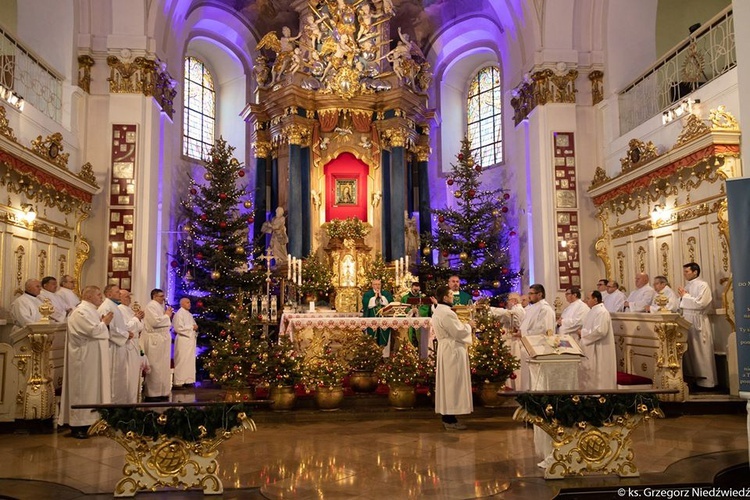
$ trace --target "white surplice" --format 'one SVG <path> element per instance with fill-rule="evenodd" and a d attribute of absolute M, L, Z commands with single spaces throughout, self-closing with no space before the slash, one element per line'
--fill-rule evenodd
<path fill-rule="evenodd" d="M 629 312 L 643 312 L 647 311 L 652 302 L 656 292 L 649 284 L 646 284 L 639 288 L 638 288 L 631 292 L 627 299 Z"/>
<path fill-rule="evenodd" d="M 583 324 L 583 320 L 589 310 L 589 306 L 580 299 L 578 299 L 566 306 L 561 315 L 561 323 L 558 328 L 558 333 L 573 335 L 578 338 L 580 330 Z"/>
<path fill-rule="evenodd" d="M 619 290 L 614 291 L 616 292 L 609 293 L 603 299 L 602 303 L 609 312 L 624 312 L 624 305 L 626 298 L 625 294 Z"/>
<path fill-rule="evenodd" d="M 472 343 L 473 338 L 471 326 L 460 321 L 451 308 L 441 303 L 435 307 L 432 318 L 432 326 L 438 342 L 436 362 L 435 412 L 444 415 L 461 415 L 470 414 L 473 410 L 470 367 L 467 346 Z"/>
<path fill-rule="evenodd" d="M 665 286 L 661 292 L 655 294 L 651 304 L 649 308 L 651 313 L 658 313 L 661 307 L 657 305 L 656 300 L 660 295 L 667 297 L 668 301 L 665 308 L 669 312 L 673 313 L 678 311 L 680 302 L 680 298 L 669 286 Z"/>
<path fill-rule="evenodd" d="M 26 326 L 27 324 L 39 321 L 42 317 L 38 307 L 42 305 L 40 298 L 24 293 L 11 303 L 10 310 L 10 318 L 14 324 L 10 333 L 14 333 Z"/>
<path fill-rule="evenodd" d="M 196 373 L 196 345 L 197 331 L 193 328 L 197 325 L 191 312 L 181 307 L 174 315 L 172 323 L 174 332 L 176 336 L 175 341 L 174 364 L 174 385 L 194 384 Z"/>
<path fill-rule="evenodd" d="M 106 324 L 102 322 L 96 306 L 84 300 L 68 317 L 60 416 L 59 423 L 74 426 L 84 426 L 94 424 L 99 418 L 98 413 L 87 409 L 71 409 L 71 405 L 98 404 L 107 404 L 111 402 L 110 360 L 109 347 L 109 332 Z"/>
<path fill-rule="evenodd" d="M 56 322 L 61 323 L 65 322 L 67 314 L 67 306 L 62 297 L 45 289 L 42 289 L 38 297 L 42 302 L 46 299 L 48 299 L 55 310 L 51 316 L 50 314 L 50 319 Z"/>
<path fill-rule="evenodd" d="M 81 301 L 79 297 L 71 290 L 67 288 L 60 286 L 56 292 L 63 300 L 62 301 L 65 305 L 67 310 L 71 310 L 75 308 Z"/>
<path fill-rule="evenodd" d="M 518 303 L 509 309 L 490 307 L 490 313 L 500 318 L 504 328 L 506 329 L 506 334 L 502 336 L 504 340 L 509 347 L 511 354 L 517 359 L 521 359 L 523 349 L 520 338 L 517 334 L 520 330 L 520 326 L 524 319 L 526 314 L 526 309 Z M 515 390 L 520 390 L 521 370 L 520 368 L 513 372 L 515 376 L 510 378 L 506 381 L 506 385 Z"/>
<path fill-rule="evenodd" d="M 113 317 L 109 325 L 110 341 L 109 345 L 112 391 L 111 403 L 118 404 L 129 403 L 127 391 L 128 383 L 127 344 L 129 334 L 127 330 L 124 318 L 116 303 L 111 298 L 105 298 L 98 309 L 99 316 L 103 316 L 111 312 Z"/>
<path fill-rule="evenodd" d="M 581 361 L 579 375 L 579 389 L 584 390 L 614 390 L 617 386 L 617 367 L 613 328 L 609 311 L 600 303 L 590 309 L 584 320 L 581 332 L 581 347 L 586 357 Z"/>
<path fill-rule="evenodd" d="M 685 374 L 690 375 L 697 378 L 697 385 L 703 387 L 714 387 L 717 382 L 716 365 L 715 367 L 713 333 L 708 314 L 712 301 L 712 295 L 709 285 L 698 277 L 686 283 L 685 288 L 687 292 L 681 299 L 680 306 L 683 312 L 683 317 L 692 324 L 688 332 L 688 349 L 684 357 Z"/>
<path fill-rule="evenodd" d="M 144 326 L 144 349 L 149 361 L 151 370 L 146 377 L 146 397 L 158 397 L 169 396 L 171 392 L 171 370 L 170 366 L 171 354 L 171 338 L 170 333 L 171 321 L 169 316 L 165 314 L 165 306 L 152 299 L 145 307 Z"/>
<path fill-rule="evenodd" d="M 144 362 L 141 356 L 141 349 L 139 341 L 140 336 L 143 329 L 143 322 L 138 318 L 130 307 L 119 303 L 118 308 L 122 314 L 125 322 L 127 331 L 133 333 L 133 338 L 126 343 L 127 371 L 127 397 L 129 403 L 138 403 L 139 391 L 142 381 L 142 373 Z"/>
<path fill-rule="evenodd" d="M 530 305 L 525 309 L 526 313 L 520 328 L 521 337 L 535 335 L 546 335 L 549 331 L 554 333 L 556 326 L 556 319 L 554 310 L 544 298 L 535 303 Z M 530 390 L 531 386 L 531 379 L 528 362 L 529 358 L 525 349 L 521 349 L 521 360 L 520 380 L 516 379 L 516 384 L 517 390 Z"/>

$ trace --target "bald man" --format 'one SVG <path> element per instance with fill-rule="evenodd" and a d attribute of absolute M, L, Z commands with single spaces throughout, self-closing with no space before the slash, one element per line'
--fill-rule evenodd
<path fill-rule="evenodd" d="M 185 297 L 180 300 L 180 308 L 174 315 L 172 322 L 175 339 L 174 364 L 174 383 L 173 388 L 191 387 L 195 384 L 196 372 L 196 340 L 198 327 L 190 310 L 191 306 L 191 300 Z"/>
<path fill-rule="evenodd" d="M 649 275 L 645 273 L 638 273 L 635 279 L 636 289 L 631 292 L 623 306 L 631 312 L 648 312 L 650 306 L 656 293 L 649 283 Z"/>
<path fill-rule="evenodd" d="M 24 293 L 12 302 L 10 308 L 10 318 L 13 322 L 12 334 L 20 330 L 30 323 L 38 322 L 42 317 L 39 308 L 43 303 L 38 297 L 42 289 L 41 282 L 37 279 L 30 279 L 25 282 Z"/>

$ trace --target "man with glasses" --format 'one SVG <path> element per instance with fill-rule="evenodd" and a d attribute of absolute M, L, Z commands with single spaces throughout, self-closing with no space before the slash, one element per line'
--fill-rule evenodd
<path fill-rule="evenodd" d="M 596 286 L 596 290 L 600 292 L 602 299 L 607 296 L 608 292 L 607 291 L 607 285 L 609 281 L 609 280 L 605 278 L 599 280 Z"/>
<path fill-rule="evenodd" d="M 63 275 L 60 280 L 59 287 L 56 292 L 56 294 L 60 295 L 66 305 L 66 314 L 69 314 L 81 301 L 74 291 L 76 284 L 76 279 L 69 275 Z"/>
<path fill-rule="evenodd" d="M 589 306 L 581 300 L 581 292 L 579 288 L 574 287 L 569 289 L 565 292 L 565 297 L 569 305 L 563 311 L 561 317 L 557 322 L 559 334 L 567 334 L 572 335 L 580 339 L 580 331 L 585 317 L 589 310 Z"/>
<path fill-rule="evenodd" d="M 602 301 L 605 307 L 610 313 L 615 312 L 623 312 L 626 299 L 625 295 L 619 288 L 619 282 L 611 280 L 607 284 L 607 296 L 603 297 Z"/>
<path fill-rule="evenodd" d="M 154 289 L 151 293 L 152 300 L 148 303 L 145 309 L 144 324 L 145 328 L 144 337 L 144 349 L 152 370 L 146 375 L 145 390 L 145 402 L 168 401 L 171 390 L 171 375 L 170 371 L 171 345 L 170 327 L 173 310 L 170 306 L 165 306 L 165 295 L 162 289 Z"/>
<path fill-rule="evenodd" d="M 541 284 L 532 284 L 529 288 L 528 295 L 530 303 L 520 327 L 521 336 L 541 335 L 545 335 L 549 333 L 554 333 L 556 319 L 554 310 L 546 300 L 546 296 L 544 288 Z M 522 353 L 521 362 L 521 379 L 517 386 L 520 386 L 520 390 L 530 390 L 531 388 L 528 361 L 528 357 L 526 353 Z"/>

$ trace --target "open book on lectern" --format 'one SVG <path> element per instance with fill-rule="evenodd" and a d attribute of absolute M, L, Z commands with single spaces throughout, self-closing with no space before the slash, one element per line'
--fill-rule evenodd
<path fill-rule="evenodd" d="M 583 357 L 585 356 L 579 344 L 574 338 L 567 334 L 555 334 L 551 335 L 539 335 L 523 336 L 522 341 L 524 347 L 531 358 L 538 358 L 548 356 L 573 357 Z"/>

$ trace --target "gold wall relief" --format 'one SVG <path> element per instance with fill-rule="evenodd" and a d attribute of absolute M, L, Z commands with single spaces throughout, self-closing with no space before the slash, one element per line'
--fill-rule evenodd
<path fill-rule="evenodd" d="M 40 280 L 46 276 L 47 263 L 47 259 L 48 255 L 46 250 L 41 250 L 37 257 L 38 267 L 38 275 L 37 275 Z"/>
<path fill-rule="evenodd" d="M 722 248 L 722 268 L 724 272 L 729 272 L 729 236 L 730 238 L 728 219 L 728 203 L 726 198 L 722 199 L 717 213 L 718 225 L 721 246 Z"/>
<path fill-rule="evenodd" d="M 58 272 L 57 276 L 61 277 L 67 274 L 68 274 L 67 269 L 67 256 L 63 254 L 59 256 L 58 261 Z"/>
<path fill-rule="evenodd" d="M 618 252 L 616 257 L 617 263 L 617 274 L 619 283 L 621 284 L 625 282 L 624 275 L 625 277 L 625 261 L 626 255 L 622 252 Z"/>
<path fill-rule="evenodd" d="M 413 150 L 416 156 L 418 162 L 426 162 L 429 160 L 429 156 L 431 152 L 431 148 L 427 145 L 416 145 Z"/>
<path fill-rule="evenodd" d="M 592 105 L 596 105 L 603 100 L 603 78 L 604 72 L 597 70 L 590 72 L 588 76 L 591 83 Z"/>
<path fill-rule="evenodd" d="M 91 69 L 95 62 L 91 56 L 87 55 L 80 55 L 78 58 L 78 85 L 85 93 L 90 93 L 91 75 Z"/>
<path fill-rule="evenodd" d="M 14 253 L 15 260 L 16 266 L 16 289 L 13 293 L 23 293 L 24 289 L 22 286 L 24 279 L 25 257 L 26 251 L 23 245 L 19 245 L 16 249 Z"/>
<path fill-rule="evenodd" d="M 514 110 L 514 121 L 517 126 L 536 106 L 548 103 L 576 103 L 576 92 L 575 81 L 578 76 L 578 71 L 574 69 L 567 70 L 567 64 L 560 62 L 557 66 L 557 72 L 550 69 L 543 69 L 526 76 L 523 81 L 511 91 L 511 104 Z"/>
<path fill-rule="evenodd" d="M 292 124 L 283 128 L 281 133 L 283 140 L 291 145 L 298 145 L 300 146 L 309 145 L 312 131 L 310 127 L 302 124 Z"/>
<path fill-rule="evenodd" d="M 644 247 L 640 246 L 637 251 L 638 267 L 639 272 L 643 273 L 646 272 L 646 265 L 645 261 L 646 251 Z"/>
<path fill-rule="evenodd" d="M 149 96 L 153 95 L 156 76 L 157 61 L 143 57 L 137 57 L 130 62 L 131 51 L 127 49 L 121 50 L 122 60 L 116 56 L 107 56 L 107 63 L 110 68 L 109 87 L 111 93 L 134 93 Z"/>
<path fill-rule="evenodd" d="M 61 133 L 56 132 L 43 139 L 41 135 L 31 142 L 31 151 L 48 161 L 67 171 L 69 153 L 63 153 L 64 147 L 62 142 L 63 138 Z"/>
<path fill-rule="evenodd" d="M 709 119 L 711 122 L 711 131 L 740 131 L 739 124 L 733 115 L 727 111 L 724 105 L 720 105 L 715 109 L 711 109 L 709 115 Z"/>
<path fill-rule="evenodd" d="M 8 119 L 6 115 L 6 108 L 0 105 L 0 134 L 17 143 L 17 140 L 14 134 L 13 129 L 9 125 Z"/>
<path fill-rule="evenodd" d="M 677 147 L 692 141 L 699 137 L 710 133 L 710 129 L 698 116 L 693 113 L 689 113 L 687 117 L 685 125 L 679 135 L 676 143 L 673 147 Z"/>
<path fill-rule="evenodd" d="M 628 149 L 625 157 L 620 159 L 623 174 L 653 160 L 659 156 L 656 146 L 650 140 L 647 144 L 635 138 L 630 140 Z"/>
<path fill-rule="evenodd" d="M 253 149 L 255 158 L 264 158 L 264 159 L 269 157 L 272 149 L 272 145 L 270 141 L 257 141 L 252 144 Z"/>
<path fill-rule="evenodd" d="M 602 225 L 602 235 L 596 240 L 595 245 L 596 254 L 603 262 L 605 270 L 605 275 L 609 276 L 613 269 L 611 260 L 609 255 L 610 237 L 609 228 L 607 222 L 607 212 L 604 210 L 599 210 L 597 215 Z"/>
<path fill-rule="evenodd" d="M 388 147 L 399 147 L 403 148 L 412 145 L 412 140 L 408 130 L 402 127 L 396 127 L 383 130 L 381 134 L 384 144 Z"/>
<path fill-rule="evenodd" d="M 661 263 L 661 272 L 663 276 L 669 278 L 669 269 L 670 255 L 669 246 L 667 243 L 663 243 L 660 247 Z"/>
<path fill-rule="evenodd" d="M 697 242 L 695 237 L 691 236 L 687 240 L 686 244 L 688 253 L 689 262 L 696 262 L 696 242 Z"/>

